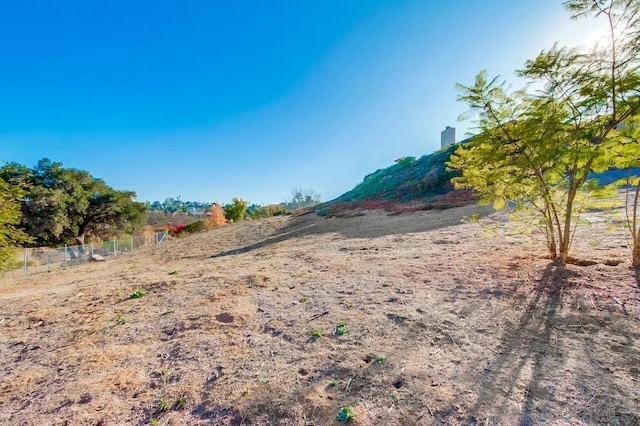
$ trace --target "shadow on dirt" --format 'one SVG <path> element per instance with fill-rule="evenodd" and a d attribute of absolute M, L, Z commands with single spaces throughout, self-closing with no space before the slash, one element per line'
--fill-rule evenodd
<path fill-rule="evenodd" d="M 556 315 L 561 304 L 562 288 L 567 270 L 550 263 L 544 270 L 533 297 L 516 327 L 510 330 L 506 330 L 501 343 L 499 356 L 489 365 L 485 367 L 478 399 L 470 411 L 469 421 L 473 423 L 479 421 L 478 414 L 486 404 L 491 406 L 499 423 L 501 418 L 506 421 L 508 398 L 504 397 L 513 394 L 521 376 L 525 375 L 525 368 L 532 366 L 531 378 L 525 389 L 525 403 L 522 409 L 520 424 L 527 425 L 532 423 L 533 399 L 541 393 L 539 386 L 542 373 L 545 368 L 546 355 L 551 345 L 551 336 L 556 320 Z"/>
<path fill-rule="evenodd" d="M 356 214 L 349 217 L 323 218 L 313 213 L 291 218 L 286 225 L 268 238 L 240 248 L 229 250 L 213 255 L 213 258 L 245 253 L 291 239 L 331 233 L 336 233 L 348 238 L 377 238 L 390 235 L 417 233 L 453 226 L 460 225 L 463 216 L 478 212 L 484 215 L 494 212 L 490 207 L 469 206 L 461 208 L 466 210 L 451 209 L 450 215 L 445 211 L 433 211 L 399 215 L 388 215 L 384 213 L 376 213 L 371 216 Z M 377 220 L 376 214 L 380 214 L 383 220 Z"/>
<path fill-rule="evenodd" d="M 639 424 L 640 418 L 628 408 L 630 401 L 624 396 L 610 391 L 619 387 L 617 381 L 620 377 L 611 369 L 620 366 L 620 361 L 614 360 L 611 353 L 594 353 L 590 348 L 603 347 L 603 337 L 625 365 L 619 373 L 640 379 L 640 369 L 634 366 L 640 359 L 640 353 L 632 344 L 640 335 L 633 327 L 633 318 L 601 316 L 588 311 L 582 312 L 561 313 L 566 289 L 577 274 L 561 266 L 551 263 L 543 271 L 533 295 L 518 323 L 505 329 L 498 350 L 498 356 L 488 363 L 478 379 L 477 393 L 468 410 L 467 424 L 499 424 L 519 419 L 518 424 L 525 426 L 544 423 L 558 417 L 561 413 L 549 411 L 544 401 L 563 400 L 574 404 L 575 414 L 587 423 L 602 424 Z M 575 345 L 584 348 L 584 358 L 576 361 L 568 358 L 564 354 L 566 345 Z M 451 419 L 447 412 L 437 414 L 435 419 L 444 425 Z M 594 370 L 598 376 L 597 382 L 592 381 Z"/>

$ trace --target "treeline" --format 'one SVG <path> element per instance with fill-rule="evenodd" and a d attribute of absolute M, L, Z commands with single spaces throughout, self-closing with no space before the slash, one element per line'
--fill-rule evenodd
<path fill-rule="evenodd" d="M 293 188 L 291 199 L 279 204 L 272 204 L 263 206 L 258 204 L 251 204 L 240 198 L 233 198 L 231 203 L 223 205 L 214 203 L 194 220 L 189 222 L 185 221 L 173 224 L 169 224 L 167 228 L 172 236 L 176 236 L 198 232 L 226 224 L 241 221 L 247 219 L 258 219 L 291 214 L 292 211 L 310 208 L 321 203 L 320 195 L 311 190 L 306 190 L 298 188 Z"/>
<path fill-rule="evenodd" d="M 189 202 L 168 198 L 163 202 L 144 203 L 136 201 L 136 193 L 128 190 L 116 190 L 86 171 L 65 167 L 60 163 L 43 158 L 32 168 L 13 162 L 0 167 L 0 270 L 6 269 L 14 260 L 17 247 L 31 247 L 71 245 L 80 245 L 142 233 L 150 217 L 149 212 L 159 211 L 171 214 L 178 212 L 200 211 L 203 217 L 187 223 L 177 224 L 170 229 L 175 234 L 197 231 L 248 218 L 254 219 L 288 214 L 291 210 L 319 203 L 319 196 L 312 191 L 296 189 L 291 199 L 285 203 L 263 206 L 249 203 L 240 198 L 235 198 L 228 204 Z M 165 227 L 168 221 L 160 226 Z"/>
<path fill-rule="evenodd" d="M 209 202 L 189 201 L 182 201 L 179 196 L 178 198 L 167 198 L 163 201 L 155 201 L 146 203 L 148 209 L 152 211 L 161 211 L 167 213 L 174 213 L 180 211 L 187 213 L 192 212 L 202 212 L 211 208 L 214 203 Z"/>
<path fill-rule="evenodd" d="M 179 198 L 167 198 L 163 201 L 146 202 L 147 209 L 151 212 L 162 212 L 168 214 L 173 214 L 179 212 L 197 216 L 211 215 L 210 210 L 217 205 L 220 205 L 225 213 L 226 219 L 232 221 L 242 220 L 246 218 L 256 219 L 288 214 L 295 210 L 313 207 L 321 202 L 321 197 L 319 193 L 309 189 L 297 188 L 293 188 L 289 199 L 281 203 L 264 205 L 254 203 L 250 204 L 241 198 L 234 198 L 230 203 L 222 204 L 214 202 L 184 201 Z"/>

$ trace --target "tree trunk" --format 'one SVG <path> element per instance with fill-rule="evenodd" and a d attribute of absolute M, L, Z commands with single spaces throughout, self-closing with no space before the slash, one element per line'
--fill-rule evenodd
<path fill-rule="evenodd" d="M 82 254 L 86 253 L 85 252 L 85 234 L 83 233 L 75 237 L 76 242 L 79 247 L 78 248 L 78 252 Z"/>
<path fill-rule="evenodd" d="M 634 196 L 633 215 L 630 228 L 633 238 L 633 244 L 632 261 L 634 267 L 640 267 L 640 226 L 638 226 L 638 209 L 640 198 L 640 179 L 636 186 L 636 192 Z"/>
<path fill-rule="evenodd" d="M 556 259 L 557 255 L 558 255 L 556 242 L 553 234 L 553 230 L 549 231 L 546 232 L 548 232 L 547 237 L 547 246 L 548 254 L 551 259 Z"/>
<path fill-rule="evenodd" d="M 566 208 L 562 233 L 559 237 L 560 239 L 560 255 L 558 260 L 562 265 L 566 264 L 571 243 L 571 227 L 573 212 L 573 203 L 577 193 L 578 184 L 572 180 L 571 186 L 567 194 Z"/>

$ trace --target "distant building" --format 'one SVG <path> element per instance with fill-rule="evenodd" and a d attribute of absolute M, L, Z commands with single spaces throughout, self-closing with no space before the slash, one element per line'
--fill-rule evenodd
<path fill-rule="evenodd" d="M 455 128 L 448 126 L 446 126 L 445 131 L 444 129 L 441 133 L 441 148 L 444 148 L 449 145 L 455 144 Z"/>

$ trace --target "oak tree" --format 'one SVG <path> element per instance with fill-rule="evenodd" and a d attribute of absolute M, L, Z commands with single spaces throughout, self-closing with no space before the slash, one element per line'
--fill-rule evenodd
<path fill-rule="evenodd" d="M 87 236 L 106 238 L 135 231 L 144 225 L 145 204 L 135 202 L 135 193 L 130 191 L 119 191 L 110 187 L 103 181 L 94 177 L 88 172 L 71 168 L 64 168 L 62 164 L 43 159 L 32 169 L 16 163 L 9 163 L 0 169 L 0 177 L 21 189 L 25 195 L 20 204 L 22 214 L 21 223 L 27 234 L 33 238 L 35 244 L 49 246 L 74 243 L 83 245 Z"/>

